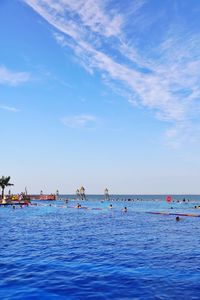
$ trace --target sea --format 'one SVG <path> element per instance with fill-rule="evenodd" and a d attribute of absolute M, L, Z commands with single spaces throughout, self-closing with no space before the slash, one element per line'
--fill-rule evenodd
<path fill-rule="evenodd" d="M 171 203 L 166 201 L 166 195 L 111 195 L 109 200 L 105 200 L 103 195 L 87 195 L 85 200 L 78 200 L 72 195 L 60 195 L 56 201 L 32 201 L 31 205 L 22 207 L 18 206 L 0 207 L 0 300 L 24 299 L 31 300 L 67 299 L 71 300 L 102 299 L 137 299 L 145 300 L 172 299 L 181 300 L 200 299 L 200 208 L 200 195 L 172 195 Z M 79 202 L 81 208 L 75 208 Z M 127 206 L 127 213 L 123 208 Z"/>

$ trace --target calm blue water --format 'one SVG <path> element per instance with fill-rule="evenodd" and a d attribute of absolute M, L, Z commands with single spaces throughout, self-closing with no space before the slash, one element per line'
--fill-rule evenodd
<path fill-rule="evenodd" d="M 113 299 L 200 299 L 200 218 L 190 217 L 182 217 L 179 222 L 175 222 L 175 216 L 155 215 L 146 213 L 150 211 L 161 211 L 177 213 L 193 213 L 200 214 L 200 210 L 194 208 L 200 197 L 196 196 L 174 196 L 175 200 L 187 199 L 191 201 L 185 203 L 175 202 L 170 204 L 166 203 L 163 196 L 111 196 L 119 201 L 101 202 L 102 196 L 89 196 L 87 201 L 80 201 L 81 205 L 91 208 L 103 208 L 100 210 L 67 208 L 63 200 L 52 202 L 52 206 L 48 206 L 46 201 L 44 206 L 33 206 L 21 209 L 8 207 L 0 207 L 0 299 Z M 124 201 L 129 198 L 141 198 L 146 201 Z M 124 214 L 121 210 L 124 206 L 128 206 L 128 212 Z M 77 201 L 72 200 L 66 205 L 75 206 Z M 108 209 L 110 202 L 114 209 Z M 153 202 L 152 199 L 159 199 Z"/>

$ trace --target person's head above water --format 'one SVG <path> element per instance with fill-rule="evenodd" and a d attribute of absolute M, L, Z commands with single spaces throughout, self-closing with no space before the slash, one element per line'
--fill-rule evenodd
<path fill-rule="evenodd" d="M 176 218 L 176 221 L 180 221 L 180 217 L 178 215 Z"/>

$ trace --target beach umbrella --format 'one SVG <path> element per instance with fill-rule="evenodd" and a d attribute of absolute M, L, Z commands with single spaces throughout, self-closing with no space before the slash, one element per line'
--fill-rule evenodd
<path fill-rule="evenodd" d="M 172 196 L 168 196 L 170 195 L 166 196 L 166 200 L 168 203 L 172 202 Z"/>

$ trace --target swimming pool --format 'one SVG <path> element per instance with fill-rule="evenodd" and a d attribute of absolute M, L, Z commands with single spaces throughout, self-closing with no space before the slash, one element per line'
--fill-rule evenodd
<path fill-rule="evenodd" d="M 67 205 L 62 200 L 56 201 L 54 205 L 34 206 L 24 208 L 0 207 L 1 240 L 0 255 L 0 299 L 154 299 L 200 299 L 200 270 L 199 263 L 200 255 L 199 244 L 200 218 L 184 217 L 177 223 L 174 216 L 154 215 L 145 213 L 151 211 L 171 211 L 179 213 L 183 212 L 196 213 L 200 211 L 194 209 L 195 202 L 168 204 L 164 201 L 112 201 L 113 209 L 108 209 L 110 202 L 100 202 L 98 197 L 93 197 L 87 201 L 82 201 L 81 205 L 91 209 L 81 209 L 67 208 L 67 206 L 75 206 L 78 201 L 70 201 Z M 129 207 L 127 214 L 120 210 L 125 206 Z M 98 207 L 103 210 L 91 210 Z"/>

